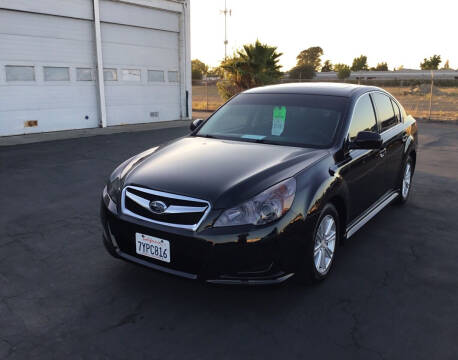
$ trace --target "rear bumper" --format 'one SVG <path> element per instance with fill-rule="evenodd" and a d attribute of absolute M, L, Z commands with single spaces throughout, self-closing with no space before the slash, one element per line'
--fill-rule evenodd
<path fill-rule="evenodd" d="M 120 215 L 113 203 L 105 198 L 101 204 L 101 218 L 104 229 L 103 241 L 108 252 L 118 258 L 177 276 L 217 284 L 241 284 L 254 285 L 273 284 L 283 282 L 292 276 L 297 266 L 297 255 L 301 248 L 305 223 L 302 219 L 294 218 L 290 213 L 290 219 L 286 216 L 279 221 L 268 226 L 257 228 L 252 227 L 224 228 L 210 228 L 194 231 L 167 227 Z M 135 236 L 137 232 L 170 241 L 171 263 L 166 263 L 136 254 L 135 247 Z"/>

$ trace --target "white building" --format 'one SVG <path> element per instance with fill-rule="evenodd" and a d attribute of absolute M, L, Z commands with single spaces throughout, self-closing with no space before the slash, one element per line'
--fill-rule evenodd
<path fill-rule="evenodd" d="M 0 136 L 93 127 L 187 119 L 191 117 L 190 19 L 189 12 L 189 0 L 0 0 Z"/>

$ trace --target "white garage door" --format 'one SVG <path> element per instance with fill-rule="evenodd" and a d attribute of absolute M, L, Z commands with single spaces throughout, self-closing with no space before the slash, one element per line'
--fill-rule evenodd
<path fill-rule="evenodd" d="M 180 118 L 180 89 L 178 79 L 179 75 L 178 34 L 173 32 L 163 31 L 116 24 L 101 23 L 103 58 L 105 66 L 105 91 L 108 125 L 115 125 L 131 123 L 142 123 L 156 121 L 176 120 Z M 109 81 L 110 76 L 113 80 Z"/>
<path fill-rule="evenodd" d="M 105 71 L 105 94 L 107 106 L 107 117 L 108 125 L 113 125 L 159 121 L 175 120 L 180 118 L 179 53 L 179 15 L 175 13 L 125 4 L 111 1 L 101 1 L 101 18 L 102 48 Z"/>
<path fill-rule="evenodd" d="M 67 17 L 0 9 L 0 135 L 7 135 L 95 127 L 99 124 L 99 113 L 94 24 L 92 20 Z M 181 119 L 182 93 L 180 83 L 179 17 L 178 13 L 111 1 L 100 0 L 102 47 L 105 83 L 105 94 L 108 125 L 174 120 Z M 75 4 L 81 5 L 83 17 L 92 16 L 89 11 L 91 2 L 80 0 Z"/>
<path fill-rule="evenodd" d="M 91 21 L 5 10 L 0 11 L 0 134 L 7 135 L 35 132 L 94 127 L 98 126 L 98 109 L 96 88 L 94 80 L 80 81 L 77 77 L 77 71 L 81 76 L 85 69 L 95 69 L 95 52 L 93 40 L 93 25 Z"/>

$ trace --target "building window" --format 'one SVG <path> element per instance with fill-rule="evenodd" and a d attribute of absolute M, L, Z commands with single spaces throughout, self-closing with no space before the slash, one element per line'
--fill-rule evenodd
<path fill-rule="evenodd" d="M 93 74 L 93 70 L 90 68 L 77 68 L 77 81 L 93 81 L 94 79 Z"/>
<path fill-rule="evenodd" d="M 165 80 L 164 71 L 158 70 L 148 70 L 148 81 L 151 82 L 164 82 Z"/>
<path fill-rule="evenodd" d="M 44 67 L 44 80 L 47 81 L 68 81 L 70 80 L 69 69 L 68 67 Z"/>
<path fill-rule="evenodd" d="M 137 69 L 122 69 L 121 72 L 121 76 L 123 81 L 141 81 L 141 71 Z"/>
<path fill-rule="evenodd" d="M 117 73 L 116 69 L 104 69 L 104 80 L 107 81 L 117 81 Z"/>
<path fill-rule="evenodd" d="M 34 67 L 32 66 L 19 66 L 7 65 L 6 67 L 5 65 L 6 75 L 6 81 L 35 81 L 35 74 Z"/>
<path fill-rule="evenodd" d="M 178 82 L 178 72 L 176 71 L 168 71 L 168 81 L 171 82 Z"/>

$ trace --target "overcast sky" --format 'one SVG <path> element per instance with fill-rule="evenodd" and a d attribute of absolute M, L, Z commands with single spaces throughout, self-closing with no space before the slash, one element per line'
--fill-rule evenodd
<path fill-rule="evenodd" d="M 227 5 L 232 11 L 232 16 L 228 18 L 228 53 L 230 54 L 244 44 L 254 42 L 257 38 L 262 42 L 277 46 L 279 51 L 284 54 L 280 59 L 284 72 L 295 65 L 297 53 L 311 46 L 321 46 L 325 52 L 322 60 L 330 59 L 334 63 L 342 62 L 351 65 L 353 58 L 362 54 L 367 55 L 369 66 L 375 66 L 377 62 L 387 61 L 390 69 L 402 65 L 406 68 L 419 68 L 419 63 L 426 57 L 436 54 L 440 54 L 443 61 L 441 65 L 449 58 L 451 68 L 458 68 L 458 0 L 436 0 L 427 2 L 423 0 L 386 0 L 380 1 L 364 0 L 331 0 L 319 1 L 297 0 L 227 0 Z M 191 57 L 199 59 L 212 66 L 216 66 L 224 56 L 224 15 L 220 13 L 224 6 L 224 0 L 191 0 Z"/>

